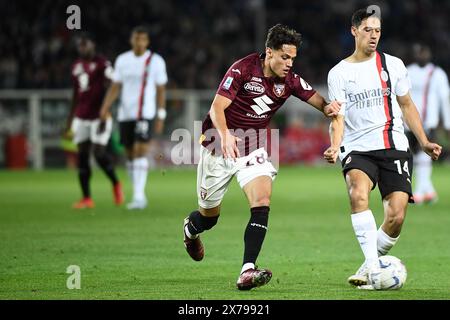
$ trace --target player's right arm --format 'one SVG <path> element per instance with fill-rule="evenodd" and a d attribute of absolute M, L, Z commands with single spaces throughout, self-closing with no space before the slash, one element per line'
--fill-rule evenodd
<path fill-rule="evenodd" d="M 112 82 L 103 101 L 103 102 L 100 113 L 100 119 L 101 121 L 105 121 L 109 118 L 110 114 L 110 110 L 113 103 L 115 102 L 119 95 L 121 88 L 121 83 L 117 82 Z"/>
<path fill-rule="evenodd" d="M 72 94 L 71 105 L 69 113 L 64 130 L 63 134 L 66 138 L 70 138 L 70 132 L 75 112 L 76 107 L 78 103 L 78 94 L 79 86 L 78 88 L 79 83 L 77 78 L 75 77 L 74 72 L 74 66 L 73 64 L 71 71 L 71 77 L 73 84 L 73 89 Z"/>
<path fill-rule="evenodd" d="M 230 158 L 235 159 L 236 157 L 240 157 L 239 151 L 237 147 L 237 143 L 239 139 L 231 134 L 226 124 L 225 109 L 231 105 L 232 101 L 228 98 L 218 94 L 216 94 L 211 106 L 210 112 L 210 117 L 212 121 L 214 126 L 217 130 L 221 139 L 221 147 L 224 158 Z"/>
<path fill-rule="evenodd" d="M 324 158 L 327 162 L 331 163 L 335 163 L 339 154 L 339 149 L 343 139 L 344 131 L 344 116 L 340 114 L 336 115 L 338 116 L 333 117 L 330 126 L 329 134 L 330 136 L 330 146 L 324 153 Z"/>
<path fill-rule="evenodd" d="M 240 60 L 232 65 L 224 76 L 220 84 L 212 103 L 209 115 L 216 130 L 217 130 L 221 140 L 221 148 L 224 158 L 230 158 L 235 159 L 240 156 L 237 145 L 239 138 L 231 134 L 227 126 L 225 114 L 225 109 L 229 107 L 243 84 L 242 75 L 245 71 Z"/>
<path fill-rule="evenodd" d="M 74 118 L 75 110 L 77 103 L 77 89 L 78 88 L 74 87 L 72 95 L 71 106 L 64 131 L 64 134 L 67 138 L 69 135 L 69 133 L 71 129 L 73 118 Z"/>
<path fill-rule="evenodd" d="M 345 84 L 344 80 L 339 72 L 334 68 L 328 73 L 328 87 L 329 97 L 331 101 L 339 101 L 341 107 L 337 116 L 333 117 L 330 126 L 330 146 L 324 153 L 324 159 L 331 163 L 335 163 L 339 154 L 339 149 L 343 139 L 344 135 L 344 123 L 345 109 L 346 105 Z"/>
<path fill-rule="evenodd" d="M 111 83 L 105 96 L 102 105 L 100 112 L 100 121 L 105 122 L 110 116 L 110 110 L 113 104 L 117 99 L 119 95 L 122 85 L 123 78 L 122 71 L 122 62 L 123 60 L 120 55 L 116 60 L 114 68 L 112 72 L 111 79 Z"/>

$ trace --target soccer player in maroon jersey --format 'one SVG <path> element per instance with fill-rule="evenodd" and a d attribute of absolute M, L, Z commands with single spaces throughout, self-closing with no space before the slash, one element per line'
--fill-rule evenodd
<path fill-rule="evenodd" d="M 112 74 L 112 70 L 111 63 L 104 57 L 96 53 L 94 40 L 89 35 L 83 34 L 77 40 L 77 47 L 79 58 L 74 62 L 71 73 L 74 86 L 73 93 L 72 104 L 66 126 L 66 133 L 72 128 L 73 134 L 73 138 L 78 147 L 78 161 L 79 181 L 83 195 L 82 199 L 74 204 L 73 208 L 79 209 L 90 208 L 94 208 L 94 203 L 91 197 L 90 184 L 91 171 L 89 160 L 91 151 L 93 151 L 94 156 L 98 164 L 110 180 L 113 186 L 113 191 L 114 201 L 116 205 L 120 205 L 124 202 L 124 198 L 121 185 L 114 170 L 113 163 L 110 155 L 106 149 L 112 130 L 112 120 L 103 124 L 105 126 L 104 130 L 99 130 L 100 123 L 99 114 L 100 109 L 106 90 L 106 86 Z"/>
<path fill-rule="evenodd" d="M 238 289 L 247 290 L 268 283 L 272 275 L 269 269 L 259 269 L 255 266 L 267 229 L 272 183 L 277 172 L 268 158 L 267 152 L 263 146 L 265 134 L 260 131 L 266 129 L 273 115 L 291 95 L 303 100 L 328 116 L 337 115 L 341 105 L 337 102 L 329 103 L 302 78 L 291 70 L 301 42 L 301 34 L 278 23 L 268 31 L 265 54 L 254 53 L 237 61 L 229 69 L 220 84 L 210 110 L 203 123 L 201 155 L 198 166 L 197 191 L 199 208 L 191 213 L 184 221 L 184 244 L 189 255 L 196 261 L 203 260 L 204 250 L 199 234 L 212 228 L 218 222 L 221 202 L 230 182 L 235 175 L 249 202 L 251 216 L 245 231 L 244 240 L 245 245 L 242 269 L 237 282 Z"/>

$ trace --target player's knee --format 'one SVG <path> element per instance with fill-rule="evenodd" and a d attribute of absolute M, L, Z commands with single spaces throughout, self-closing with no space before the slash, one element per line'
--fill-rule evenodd
<path fill-rule="evenodd" d="M 270 205 L 270 197 L 268 196 L 260 196 L 262 197 L 258 197 L 252 201 L 251 206 L 254 207 L 269 207 Z"/>
<path fill-rule="evenodd" d="M 406 214 L 406 210 L 404 208 L 398 207 L 393 207 L 389 208 L 389 212 L 390 211 L 387 216 L 387 221 L 389 225 L 396 226 L 402 226 L 404 222 Z"/>
<path fill-rule="evenodd" d="M 81 171 L 88 171 L 90 170 L 89 159 L 89 153 L 87 152 L 82 151 L 78 153 L 78 169 Z"/>
<path fill-rule="evenodd" d="M 100 159 L 104 158 L 105 154 L 105 150 L 101 149 L 97 148 L 99 149 L 95 149 L 93 153 L 94 153 L 94 156 L 97 161 L 102 160 Z"/>
<path fill-rule="evenodd" d="M 133 157 L 136 158 L 145 157 L 147 154 L 149 149 L 149 145 L 145 143 L 137 143 L 139 144 L 135 144 L 132 151 Z"/>
<path fill-rule="evenodd" d="M 135 157 L 134 154 L 133 149 L 129 148 L 126 148 L 125 153 L 126 157 L 128 161 L 132 161 Z"/>
<path fill-rule="evenodd" d="M 357 208 L 364 207 L 368 205 L 369 196 L 366 190 L 356 187 L 352 187 L 350 191 L 350 199 L 352 208 Z"/>
<path fill-rule="evenodd" d="M 198 210 L 201 214 L 202 215 L 207 217 L 211 217 L 218 216 L 220 213 L 220 205 L 217 206 L 212 208 L 206 209 L 201 207 L 200 206 Z"/>
<path fill-rule="evenodd" d="M 109 162 L 110 158 L 108 153 L 105 147 L 101 146 L 99 146 L 94 149 L 93 153 L 96 160 L 99 165 L 102 165 Z"/>

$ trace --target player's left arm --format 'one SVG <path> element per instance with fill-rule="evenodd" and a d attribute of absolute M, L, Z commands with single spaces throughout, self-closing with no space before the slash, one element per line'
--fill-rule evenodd
<path fill-rule="evenodd" d="M 108 86 L 113 81 L 114 73 L 114 69 L 111 62 L 108 60 L 107 59 L 104 63 L 104 69 L 103 73 Z"/>
<path fill-rule="evenodd" d="M 71 134 L 71 129 L 77 103 L 77 90 L 76 85 L 73 89 L 72 97 L 71 102 L 71 106 L 69 112 L 69 114 L 66 121 L 66 125 L 65 126 L 63 135 L 67 138 L 70 138 L 72 133 Z"/>
<path fill-rule="evenodd" d="M 155 133 L 158 135 L 162 134 L 164 126 L 164 121 L 166 117 L 166 85 L 157 85 L 156 88 L 156 94 L 157 110 L 156 117 L 157 119 L 155 125 Z"/>
<path fill-rule="evenodd" d="M 316 91 L 306 102 L 324 114 L 325 116 L 329 117 L 333 117 L 337 116 L 341 107 L 341 102 L 336 101 L 328 102 L 327 103 L 326 99 L 322 96 Z"/>
<path fill-rule="evenodd" d="M 166 108 L 166 85 L 168 81 L 168 77 L 167 73 L 165 60 L 160 56 L 158 55 L 154 57 L 155 69 L 156 100 L 156 113 L 154 129 L 155 134 L 159 135 L 163 133 L 164 123 L 167 115 Z"/>
<path fill-rule="evenodd" d="M 439 110 L 442 117 L 442 122 L 445 129 L 450 133 L 450 90 L 448 78 L 444 71 L 440 68 L 434 72 L 437 72 L 436 76 L 438 77 L 435 82 L 434 90 L 435 90 L 439 100 Z"/>
<path fill-rule="evenodd" d="M 442 148 L 441 146 L 435 143 L 429 141 L 427 137 L 423 128 L 420 116 L 415 105 L 410 96 L 409 92 L 405 95 L 396 97 L 403 115 L 403 118 L 408 126 L 415 136 L 424 152 L 426 152 L 433 160 L 437 160 L 441 154 Z"/>
<path fill-rule="evenodd" d="M 66 138 L 70 138 L 72 133 L 71 134 L 71 129 L 76 107 L 78 102 L 78 96 L 79 84 L 77 79 L 73 74 L 73 67 L 71 68 L 72 76 L 71 76 L 73 84 L 72 95 L 71 104 L 69 112 L 63 134 Z"/>

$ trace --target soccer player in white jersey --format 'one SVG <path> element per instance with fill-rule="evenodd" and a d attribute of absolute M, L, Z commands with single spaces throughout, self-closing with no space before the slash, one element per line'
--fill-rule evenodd
<path fill-rule="evenodd" d="M 330 128 L 331 145 L 324 153 L 324 158 L 331 163 L 335 163 L 338 155 L 341 161 L 351 205 L 351 220 L 355 234 L 365 257 L 365 261 L 356 274 L 349 277 L 348 281 L 361 289 L 380 289 L 380 268 L 377 256 L 386 254 L 398 240 L 406 212 L 408 200 L 412 199 L 411 180 L 412 158 L 403 126 L 403 119 L 417 138 L 423 150 L 435 160 L 439 157 L 442 147 L 429 141 L 422 127 L 419 114 L 409 94 L 410 84 L 406 68 L 400 58 L 376 51 L 381 33 L 381 16 L 368 9 L 360 9 L 353 14 L 351 32 L 355 39 L 355 50 L 353 54 L 340 62 L 330 70 L 328 77 L 329 94 L 331 99 L 342 103 L 339 115 L 333 118 Z M 374 217 L 369 207 L 369 193 L 378 184 L 384 207 L 384 221 L 378 231 Z"/>
<path fill-rule="evenodd" d="M 127 205 L 127 209 L 144 209 L 147 205 L 147 199 L 145 193 L 145 189 L 148 171 L 148 153 L 153 130 L 155 134 L 162 134 L 164 120 L 166 116 L 166 89 L 167 77 L 165 61 L 160 55 L 147 49 L 149 44 L 149 34 L 146 28 L 140 26 L 133 29 L 130 41 L 132 49 L 118 56 L 115 63 L 113 81 L 104 100 L 100 115 L 102 120 L 106 121 L 110 115 L 109 109 L 120 94 L 120 102 L 118 114 L 121 142 L 126 147 L 127 163 L 127 168 L 133 187 L 133 200 Z"/>
<path fill-rule="evenodd" d="M 449 83 L 446 73 L 438 66 L 431 62 L 432 55 L 429 47 L 422 44 L 415 44 L 413 47 L 413 53 L 415 62 L 407 67 L 410 78 L 412 83 L 411 94 L 412 99 L 416 102 L 416 106 L 421 117 L 423 126 L 428 136 L 433 138 L 441 118 L 443 126 L 446 130 L 450 131 L 450 110 Z M 413 156 L 415 172 L 415 176 L 414 200 L 416 204 L 424 203 L 431 203 L 437 201 L 438 196 L 431 179 L 432 171 L 432 166 L 431 159 L 419 148 L 417 140 L 411 132 L 407 130 L 407 136 L 409 140 Z"/>

